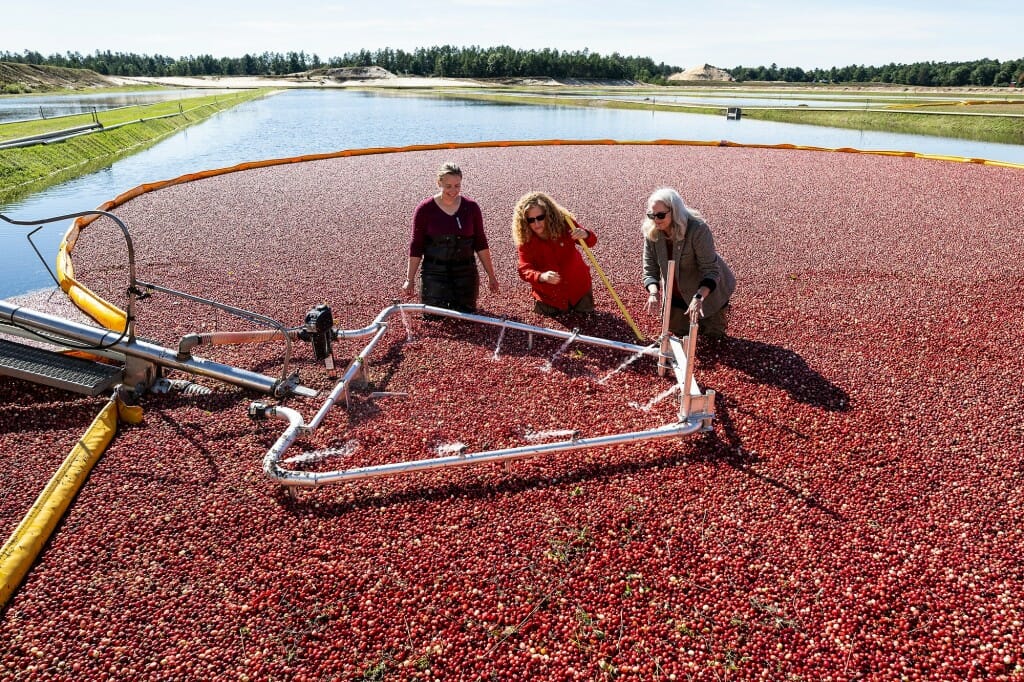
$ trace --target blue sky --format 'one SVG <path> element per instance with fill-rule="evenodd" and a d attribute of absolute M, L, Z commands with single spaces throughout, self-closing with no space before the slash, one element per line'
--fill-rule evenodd
<path fill-rule="evenodd" d="M 158 2 L 111 0 L 99 4 L 66 0 L 5 3 L 0 26 L 0 50 L 90 53 L 98 49 L 179 57 L 190 54 L 237 57 L 246 53 L 303 51 L 325 58 L 365 49 L 388 47 L 410 50 L 433 45 L 506 45 L 522 49 L 554 48 L 647 57 L 683 68 L 708 63 L 725 68 L 776 64 L 803 68 L 933 61 L 968 61 L 983 58 L 1004 60 L 1024 58 L 1024 3 L 1007 0 L 961 2 L 905 0 L 838 2 L 715 0 L 701 2 L 661 0 L 440 0 L 432 3 L 419 0 L 225 0 Z"/>

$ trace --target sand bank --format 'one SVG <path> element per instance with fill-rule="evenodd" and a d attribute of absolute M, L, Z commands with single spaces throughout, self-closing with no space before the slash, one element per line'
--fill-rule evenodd
<path fill-rule="evenodd" d="M 392 88 L 471 87 L 485 87 L 486 84 L 466 79 L 453 79 L 426 77 L 402 77 L 338 80 L 327 78 L 306 78 L 243 76 L 221 76 L 187 77 L 173 76 L 175 77 L 123 77 L 119 79 L 126 84 L 152 84 L 179 87 L 206 88 L 258 88 L 263 87 L 286 88 L 320 88 L 371 87 Z"/>

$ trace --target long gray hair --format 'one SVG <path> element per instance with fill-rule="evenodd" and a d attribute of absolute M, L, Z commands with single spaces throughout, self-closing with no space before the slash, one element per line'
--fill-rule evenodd
<path fill-rule="evenodd" d="M 664 187 L 656 190 L 651 194 L 647 201 L 645 216 L 641 226 L 641 230 L 646 238 L 653 241 L 656 237 L 657 228 L 653 220 L 646 217 L 646 213 L 652 212 L 654 203 L 660 202 L 671 208 L 672 232 L 672 239 L 678 241 L 685 237 L 689 217 L 703 220 L 703 216 L 696 209 L 687 206 L 678 192 L 674 188 Z"/>

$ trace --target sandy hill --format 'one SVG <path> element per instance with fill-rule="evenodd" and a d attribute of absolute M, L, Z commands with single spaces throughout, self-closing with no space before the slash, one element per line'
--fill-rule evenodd
<path fill-rule="evenodd" d="M 690 68 L 682 72 L 670 75 L 667 80 L 672 81 L 732 81 L 735 79 L 726 71 L 708 64 Z"/>
<path fill-rule="evenodd" d="M 81 89 L 99 87 L 109 87 L 119 84 L 117 79 L 112 79 L 90 70 L 47 66 L 8 62 L 0 62 L 0 94 L 9 94 L 23 92 L 43 92 L 60 89 Z"/>
<path fill-rule="evenodd" d="M 397 78 L 394 73 L 377 66 L 322 68 L 296 74 L 289 74 L 288 77 L 316 79 L 329 79 L 337 81 L 364 80 L 389 79 Z"/>

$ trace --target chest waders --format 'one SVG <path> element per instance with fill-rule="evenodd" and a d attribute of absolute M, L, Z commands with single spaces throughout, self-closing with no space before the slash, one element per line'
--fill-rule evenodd
<path fill-rule="evenodd" d="M 421 268 L 421 297 L 424 304 L 447 308 L 465 312 L 475 312 L 479 286 L 479 277 L 474 256 L 472 237 L 465 237 L 457 235 L 446 235 L 435 237 L 427 236 Z"/>

